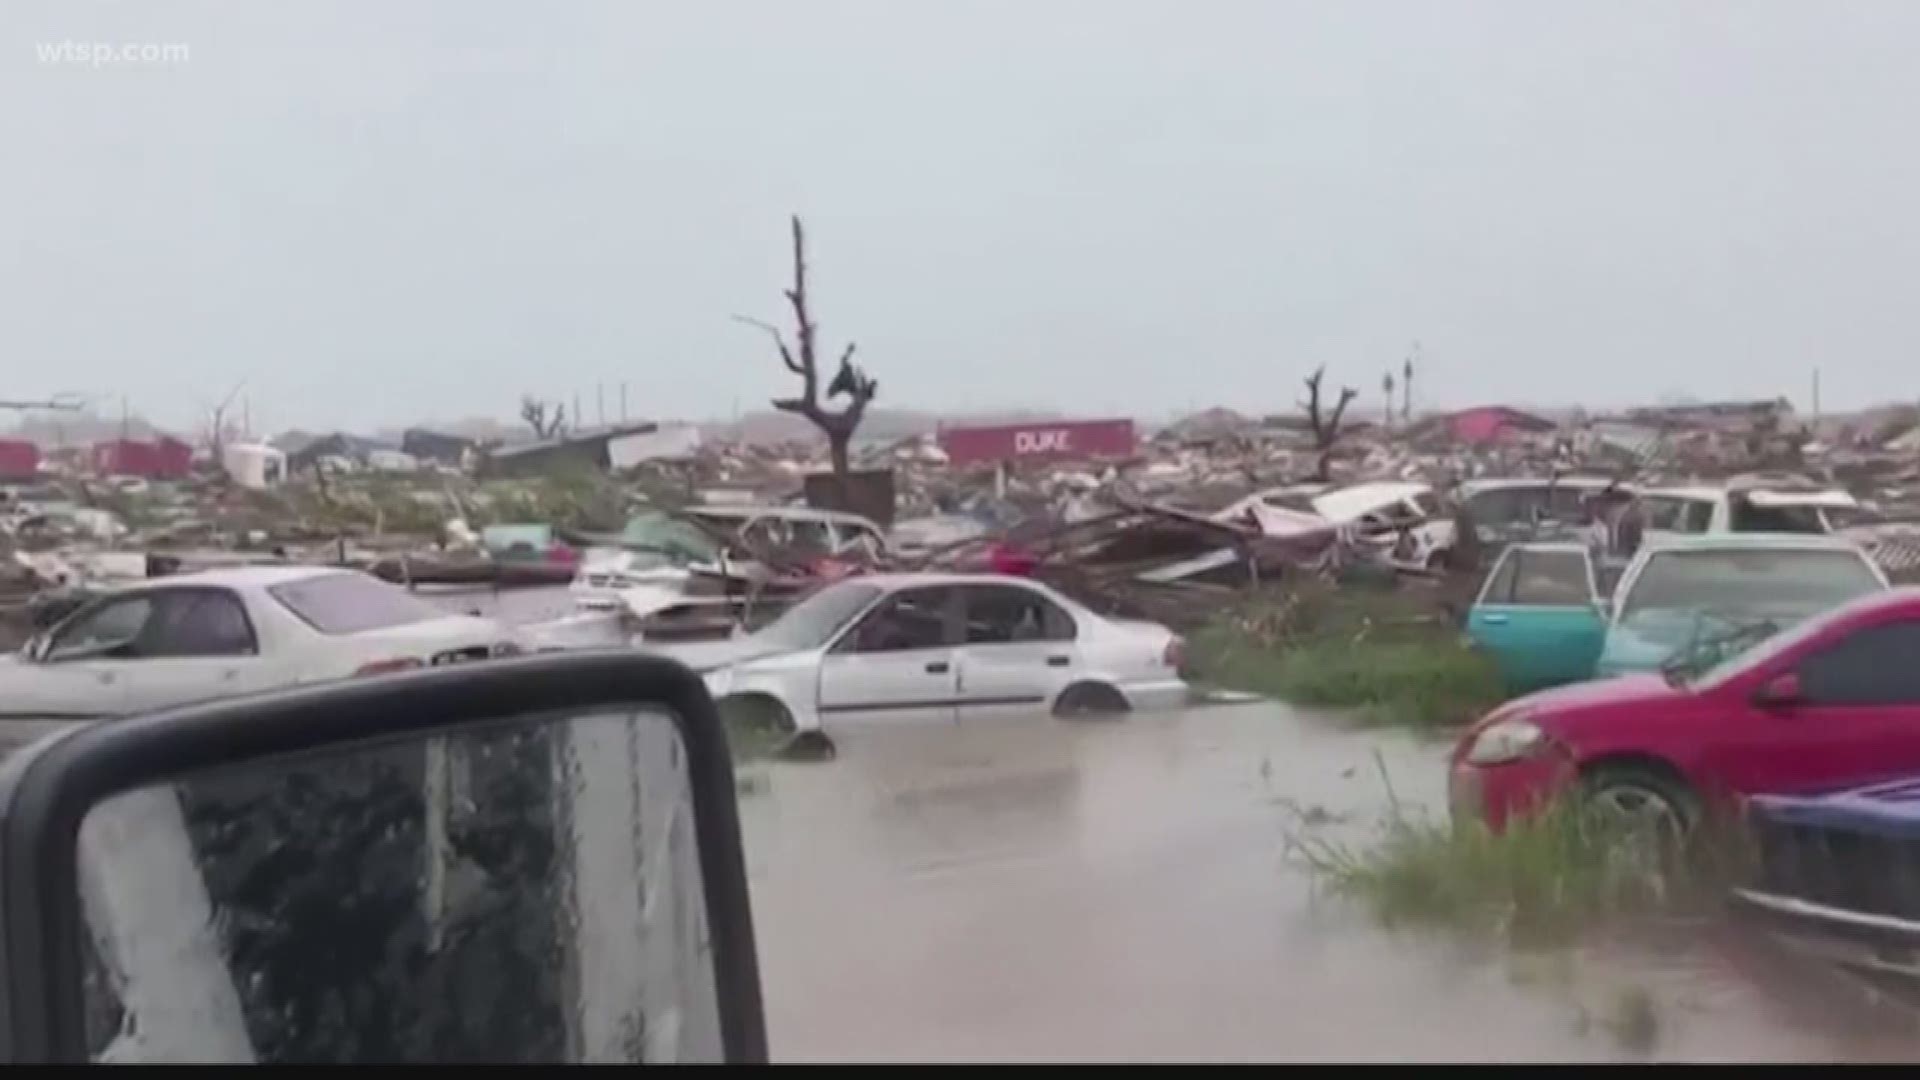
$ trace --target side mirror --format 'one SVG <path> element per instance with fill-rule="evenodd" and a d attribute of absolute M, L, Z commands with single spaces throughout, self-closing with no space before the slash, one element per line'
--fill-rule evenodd
<path fill-rule="evenodd" d="M 1797 673 L 1785 672 L 1772 678 L 1757 688 L 1753 695 L 1753 703 L 1760 708 L 1770 710 L 1784 710 L 1799 704 L 1803 699 L 1802 687 Z"/>
<path fill-rule="evenodd" d="M 67 729 L 17 753 L 0 772 L 0 1060 L 8 1062 L 765 1062 L 767 1048 L 730 753 L 715 708 L 698 677 L 672 660 L 613 651 L 528 657 L 336 683 Z"/>

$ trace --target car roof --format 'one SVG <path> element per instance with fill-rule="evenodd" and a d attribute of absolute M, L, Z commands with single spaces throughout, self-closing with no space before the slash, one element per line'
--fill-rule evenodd
<path fill-rule="evenodd" d="M 1726 497 L 1730 492 L 1725 486 L 1711 486 L 1695 485 L 1652 488 L 1644 489 L 1639 493 L 1643 496 L 1677 498 L 1708 501 L 1713 501 Z"/>
<path fill-rule="evenodd" d="M 1433 490 L 1430 484 L 1412 481 L 1380 481 L 1351 485 L 1312 496 L 1311 502 L 1316 513 L 1331 520 L 1339 521 L 1369 513 L 1395 503 Z"/>
<path fill-rule="evenodd" d="M 1010 585 L 1035 589 L 1055 596 L 1058 592 L 1044 583 L 1030 578 L 1011 575 L 955 572 L 901 572 L 868 574 L 846 580 L 864 582 L 878 586 L 889 592 L 911 588 L 962 585 Z"/>
<path fill-rule="evenodd" d="M 1615 486 L 1624 491 L 1633 491 L 1633 486 L 1624 482 L 1617 482 L 1607 477 L 1582 475 L 1578 476 L 1541 477 L 1479 478 L 1462 481 L 1459 486 L 1461 491 L 1470 495 L 1485 491 L 1529 487 L 1601 488 Z"/>
<path fill-rule="evenodd" d="M 219 568 L 138 580 L 127 584 L 127 588 L 162 586 L 211 586 L 238 589 L 262 589 L 290 582 L 331 574 L 356 574 L 360 572 L 350 567 L 306 564 L 291 565 L 259 565 Z"/>
<path fill-rule="evenodd" d="M 799 521 L 819 521 L 860 524 L 878 528 L 876 524 L 864 516 L 856 513 L 807 507 L 781 506 L 690 506 L 677 511 L 686 515 L 714 518 L 746 519 L 770 516 Z"/>
<path fill-rule="evenodd" d="M 1649 537 L 1645 542 L 1649 550 L 1772 550 L 1849 551 L 1865 555 L 1864 550 L 1857 544 L 1845 538 L 1830 535 L 1802 533 L 1730 532 L 1722 533 L 1671 535 Z"/>

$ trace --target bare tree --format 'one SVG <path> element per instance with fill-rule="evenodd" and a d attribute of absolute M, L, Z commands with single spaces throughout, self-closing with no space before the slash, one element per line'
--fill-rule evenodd
<path fill-rule="evenodd" d="M 761 328 L 773 338 L 786 369 L 801 378 L 801 393 L 798 397 L 773 399 L 773 408 L 806 417 L 828 439 L 833 473 L 845 496 L 845 479 L 850 471 L 849 445 L 878 389 L 878 383 L 852 362 L 856 346 L 850 341 L 841 354 L 836 373 L 824 389 L 825 401 L 844 396 L 847 402 L 836 409 L 823 405 L 819 381 L 819 369 L 816 351 L 818 327 L 811 317 L 808 298 L 803 223 L 797 214 L 791 218 L 793 257 L 793 285 L 783 292 L 793 312 L 796 330 L 791 344 L 773 324 L 738 316 L 739 321 Z"/>
<path fill-rule="evenodd" d="M 1382 389 L 1385 402 L 1384 415 L 1385 427 L 1392 428 L 1395 411 L 1394 401 L 1395 379 L 1393 372 L 1389 371 L 1383 375 L 1382 384 Z"/>
<path fill-rule="evenodd" d="M 1323 413 L 1321 395 L 1324 365 L 1303 380 L 1309 396 L 1300 405 L 1307 414 L 1316 449 L 1319 453 L 1314 479 L 1324 481 L 1329 479 L 1332 451 L 1339 437 L 1341 423 L 1346 409 L 1358 394 L 1352 387 L 1341 387 L 1337 402 L 1330 413 Z"/>
<path fill-rule="evenodd" d="M 529 425 L 536 439 L 544 440 L 556 437 L 564 432 L 566 409 L 564 405 L 554 404 L 550 411 L 548 403 L 529 395 L 523 395 L 520 406 L 520 418 Z"/>

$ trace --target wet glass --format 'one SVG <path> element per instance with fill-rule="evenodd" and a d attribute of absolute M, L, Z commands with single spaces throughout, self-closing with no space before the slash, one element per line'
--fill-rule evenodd
<path fill-rule="evenodd" d="M 93 808 L 80 829 L 80 869 L 86 933 L 88 1040 L 95 1061 L 309 1063 L 719 1061 L 718 1009 L 684 747 L 672 718 L 652 711 L 489 726 L 438 739 L 389 742 L 190 778 L 124 793 Z"/>
<path fill-rule="evenodd" d="M 821 589 L 789 609 L 773 622 L 758 632 L 760 636 L 795 650 L 806 650 L 823 646 L 844 626 L 873 602 L 882 592 L 877 586 L 856 582 L 844 582 Z"/>

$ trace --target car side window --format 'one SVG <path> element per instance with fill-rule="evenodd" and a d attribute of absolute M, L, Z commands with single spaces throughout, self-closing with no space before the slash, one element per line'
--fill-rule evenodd
<path fill-rule="evenodd" d="M 962 590 L 966 605 L 965 620 L 965 641 L 969 644 L 1012 644 L 1033 642 L 1074 640 L 1077 627 L 1069 614 L 1037 592 L 1012 586 L 975 586 Z"/>
<path fill-rule="evenodd" d="M 1517 549 L 1509 548 L 1491 572 L 1483 587 L 1480 602 L 1491 604 L 1505 604 L 1511 602 L 1515 577 L 1518 569 L 1518 562 L 1521 552 Z"/>
<path fill-rule="evenodd" d="M 138 650 L 142 658 L 231 657 L 256 655 L 258 650 L 253 628 L 241 601 L 229 591 L 218 589 L 192 589 L 161 595 L 158 612 L 141 634 Z"/>
<path fill-rule="evenodd" d="M 1813 705 L 1866 706 L 1920 704 L 1920 665 L 1913 661 L 1920 653 L 1920 621 L 1907 621 L 1880 625 L 1855 632 L 1839 642 L 1801 660 L 1798 670 L 1803 701 Z"/>
<path fill-rule="evenodd" d="M 1704 534 L 1710 530 L 1714 509 L 1714 503 L 1703 500 L 1688 500 L 1683 505 L 1678 530 L 1690 534 Z"/>
<path fill-rule="evenodd" d="M 857 653 L 879 653 L 941 648 L 950 644 L 948 630 L 951 590 L 942 587 L 901 591 L 884 601 L 864 619 L 851 638 L 851 651 Z"/>
<path fill-rule="evenodd" d="M 1512 604 L 1554 606 L 1572 606 L 1589 604 L 1593 597 L 1586 557 L 1579 552 L 1554 550 L 1550 551 L 1525 550 L 1514 553 L 1518 566 L 1512 588 Z"/>
<path fill-rule="evenodd" d="M 79 616 L 71 623 L 57 632 L 47 654 L 48 660 L 54 662 L 85 657 L 99 650 L 128 645 L 141 635 L 155 608 L 149 596 L 132 596 L 109 601 Z"/>
<path fill-rule="evenodd" d="M 1548 502 L 1546 513 L 1557 520 L 1568 521 L 1577 521 L 1581 517 L 1586 491 L 1579 487 L 1561 484 L 1553 486 L 1549 492 L 1542 492 Z"/>

